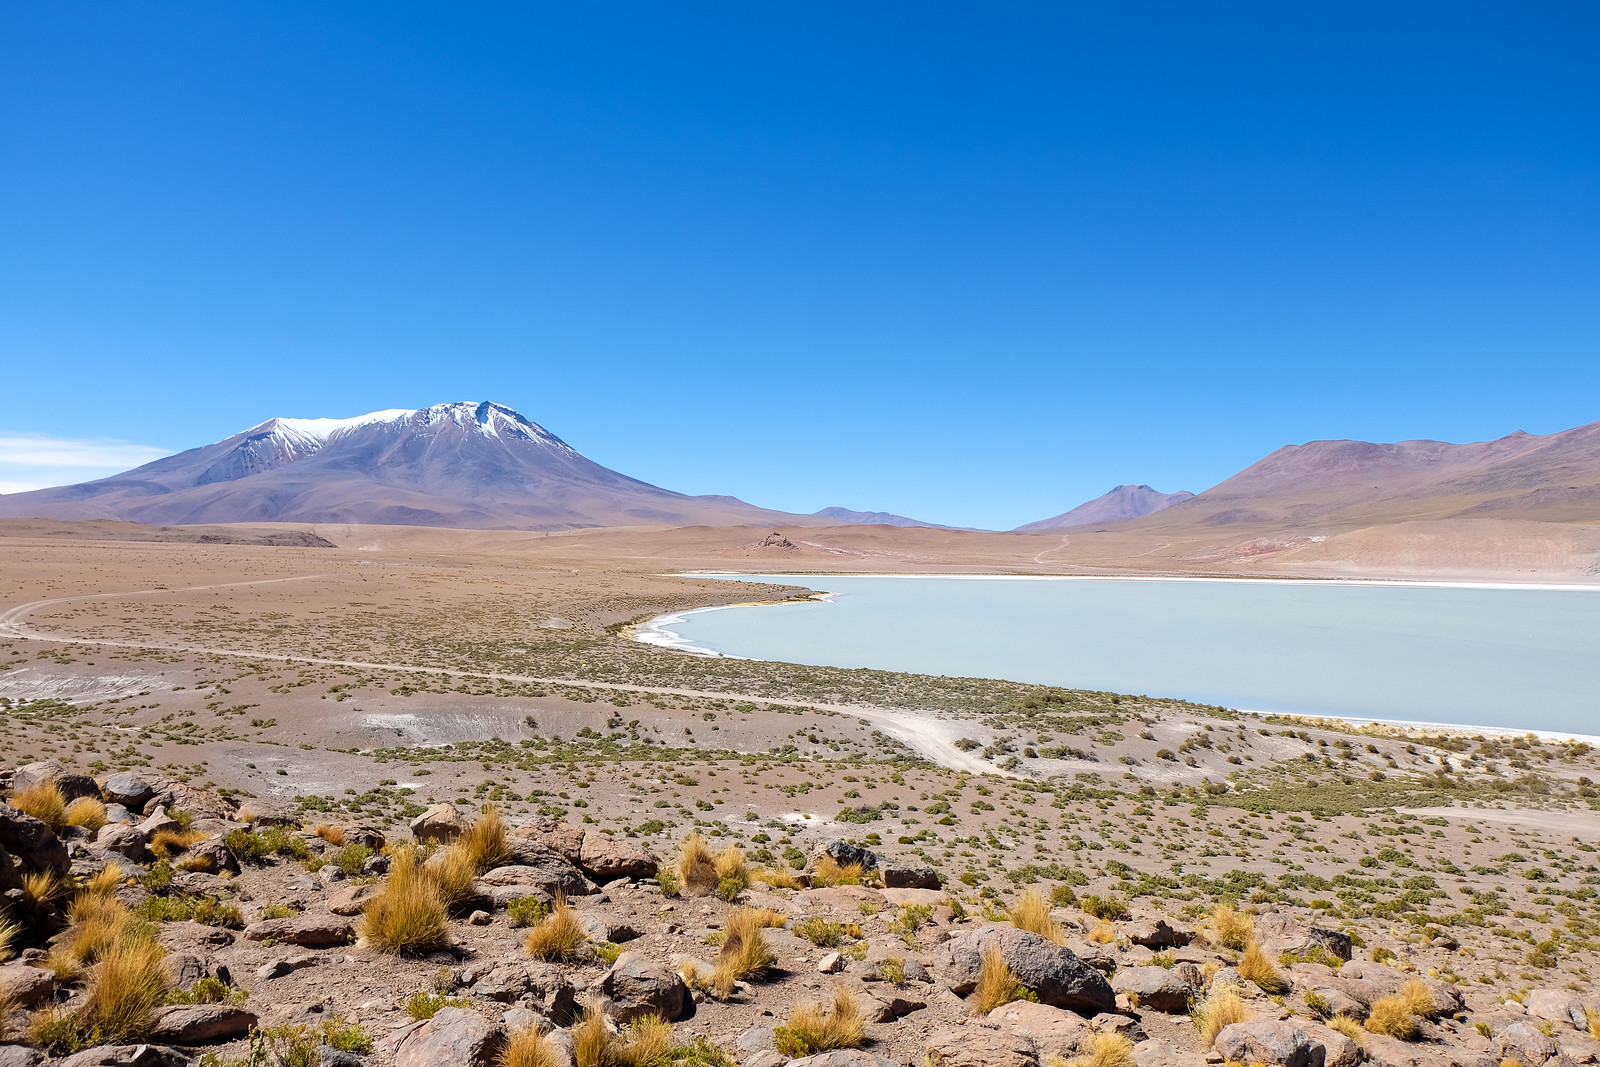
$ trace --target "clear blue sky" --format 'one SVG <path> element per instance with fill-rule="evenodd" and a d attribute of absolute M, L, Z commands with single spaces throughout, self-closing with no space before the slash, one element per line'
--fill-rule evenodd
<path fill-rule="evenodd" d="M 531 11 L 517 4 L 4 4 L 0 20 L 0 439 L 70 449 L 103 438 L 174 450 L 214 440 L 276 414 L 322 417 L 459 399 L 495 399 L 517 408 L 602 463 L 665 486 L 806 511 L 834 504 L 998 528 L 1057 513 L 1122 481 L 1201 491 L 1281 444 L 1326 437 L 1481 439 L 1512 431 L 1549 432 L 1600 418 L 1600 9 L 1592 4 L 1272 4 L 571 4 Z"/>

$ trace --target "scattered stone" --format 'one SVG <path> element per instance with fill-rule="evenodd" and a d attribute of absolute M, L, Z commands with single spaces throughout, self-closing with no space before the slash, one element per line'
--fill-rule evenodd
<path fill-rule="evenodd" d="M 502 1003 L 514 1003 L 530 990 L 530 981 L 526 972 L 521 966 L 503 965 L 491 969 L 471 984 L 471 992 L 477 997 Z"/>
<path fill-rule="evenodd" d="M 768 1055 L 764 1052 L 757 1053 L 756 1058 L 746 1061 L 746 1067 L 776 1067 L 787 1062 L 788 1067 L 902 1067 L 897 1061 L 867 1051 L 855 1049 L 829 1051 L 800 1059 L 788 1060 L 774 1052 L 773 1058 L 759 1059 Z"/>
<path fill-rule="evenodd" d="M 1186 1014 L 1198 990 L 1174 970 L 1156 966 L 1127 967 L 1116 972 L 1112 985 L 1114 992 L 1129 995 L 1130 1000 L 1142 1008 L 1149 1008 L 1171 1014 Z"/>
<path fill-rule="evenodd" d="M 658 861 L 652 854 L 627 842 L 599 832 L 589 831 L 583 835 L 577 863 L 585 872 L 598 881 L 604 882 L 619 878 L 645 879 L 654 877 L 658 870 Z"/>
<path fill-rule="evenodd" d="M 265 980 L 273 980 L 305 968 L 320 965 L 323 961 L 322 957 L 312 954 L 298 954 L 293 956 L 277 959 L 256 969 L 255 974 Z"/>
<path fill-rule="evenodd" d="M 108 823 L 99 830 L 94 843 L 98 849 L 118 855 L 137 863 L 143 861 L 147 855 L 146 835 L 136 827 L 123 823 Z"/>
<path fill-rule="evenodd" d="M 1072 951 L 1037 934 L 1008 927 L 991 927 L 953 937 L 935 950 L 932 967 L 934 975 L 960 997 L 975 989 L 985 954 L 991 947 L 998 947 L 1019 982 L 1037 994 L 1042 1003 L 1089 1013 L 1115 1010 L 1115 994 L 1103 975 L 1080 960 Z"/>
<path fill-rule="evenodd" d="M 835 950 L 827 953 L 822 957 L 817 966 L 819 973 L 829 974 L 841 972 L 845 969 L 845 961 L 843 955 Z"/>
<path fill-rule="evenodd" d="M 1276 1067 L 1324 1067 L 1326 1051 L 1322 1045 L 1313 1041 L 1309 1035 L 1284 1021 L 1259 1020 L 1232 1024 L 1223 1028 L 1216 1037 L 1214 1047 L 1226 1060 L 1252 1064 L 1264 1064 Z"/>
<path fill-rule="evenodd" d="M 430 1019 L 406 1037 L 395 1052 L 394 1067 L 491 1067 L 506 1039 L 505 1031 L 473 1011 L 452 1007 L 441 1009 Z"/>
<path fill-rule="evenodd" d="M 457 810 L 450 804 L 438 804 L 431 807 L 413 819 L 409 825 L 414 837 L 420 841 L 431 841 L 448 842 L 453 840 L 463 832 L 465 825 Z"/>
<path fill-rule="evenodd" d="M 101 784 L 100 790 L 107 802 L 121 805 L 128 809 L 139 810 L 155 795 L 157 788 L 152 776 L 137 770 L 126 770 L 108 776 Z"/>
<path fill-rule="evenodd" d="M 927 1067 L 1037 1067 L 1039 1060 L 1033 1041 L 1023 1034 L 968 1025 L 942 1028 L 930 1036 L 926 1049 Z"/>
<path fill-rule="evenodd" d="M 236 1006 L 223 1004 L 170 1005 L 158 1010 L 149 1035 L 156 1040 L 183 1045 L 205 1044 L 227 1041 L 246 1036 L 258 1022 L 256 1014 Z"/>
<path fill-rule="evenodd" d="M 1146 920 L 1124 923 L 1119 926 L 1119 932 L 1135 944 L 1154 949 L 1183 947 L 1189 944 L 1193 936 L 1191 932 L 1172 927 L 1163 917 L 1153 920 Z"/>
<path fill-rule="evenodd" d="M 486 911 L 480 910 L 474 910 L 468 917 L 469 924 L 475 926 L 487 926 L 491 924 L 493 920 L 492 915 Z"/>
<path fill-rule="evenodd" d="M 608 1014 L 623 1024 L 645 1014 L 656 1013 L 669 1022 L 686 1015 L 693 1002 L 687 987 L 678 973 L 637 952 L 623 952 L 609 971 L 597 981 L 596 987 L 609 998 Z"/>
<path fill-rule="evenodd" d="M 325 948 L 348 944 L 353 940 L 355 931 L 351 923 L 340 917 L 326 914 L 307 913 L 283 918 L 258 921 L 247 926 L 243 932 L 244 939 L 252 941 L 269 940 L 313 948 Z"/>
<path fill-rule="evenodd" d="M 342 887 L 330 895 L 327 900 L 327 906 L 330 912 L 335 915 L 349 917 L 362 914 L 370 902 L 382 893 L 382 887 L 377 884 L 360 884 Z"/>
<path fill-rule="evenodd" d="M 0 967 L 0 999 L 9 999 L 19 1007 L 30 1009 L 48 1001 L 54 992 L 55 977 L 52 972 L 21 963 L 12 963 Z"/>
<path fill-rule="evenodd" d="M 492 869 L 480 876 L 479 881 L 487 887 L 508 886 L 536 887 L 547 894 L 586 895 L 591 892 L 592 886 L 579 869 L 556 853 L 547 853 L 541 856 L 524 856 L 536 862 L 504 866 Z"/>
<path fill-rule="evenodd" d="M 192 951 L 181 951 L 168 954 L 162 961 L 163 971 L 176 988 L 188 989 L 203 978 L 214 977 L 231 984 L 229 968 L 207 953 Z"/>
<path fill-rule="evenodd" d="M 885 889 L 904 889 L 939 890 L 943 883 L 938 872 L 929 866 L 892 863 L 886 863 L 879 867 Z"/>

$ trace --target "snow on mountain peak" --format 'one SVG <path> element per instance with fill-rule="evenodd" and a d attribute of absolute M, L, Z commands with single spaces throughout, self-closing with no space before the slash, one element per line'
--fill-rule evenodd
<path fill-rule="evenodd" d="M 575 454 L 565 442 L 511 408 L 491 402 L 464 401 L 439 404 L 419 409 L 387 409 L 347 418 L 305 418 L 275 417 L 257 427 L 253 434 L 269 435 L 277 439 L 288 452 L 298 457 L 315 453 L 335 437 L 353 430 L 380 423 L 412 423 L 420 432 L 449 422 L 489 438 L 525 440 Z"/>

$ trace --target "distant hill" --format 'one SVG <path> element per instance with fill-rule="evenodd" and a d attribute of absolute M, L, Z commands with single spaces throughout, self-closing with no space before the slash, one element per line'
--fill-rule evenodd
<path fill-rule="evenodd" d="M 1036 533 L 1081 526 L 1101 524 L 1145 516 L 1194 498 L 1195 494 L 1185 491 L 1165 495 L 1145 484 L 1135 485 L 1120 485 L 1099 497 L 1078 506 L 1064 514 L 1026 524 L 1017 528 L 1015 532 Z"/>
<path fill-rule="evenodd" d="M 828 507 L 813 513 L 815 517 L 842 524 L 865 525 L 883 525 L 908 528 L 913 527 L 940 529 L 962 529 L 954 527 L 922 521 L 890 513 L 880 512 L 864 512 L 854 511 L 839 507 Z"/>
<path fill-rule="evenodd" d="M 111 477 L 77 485 L 0 496 L 0 517 L 121 520 L 165 525 L 254 522 L 360 523 L 478 528 L 535 529 L 637 525 L 817 524 L 816 519 L 758 508 L 731 497 L 688 496 L 633 479 L 591 461 L 551 433 L 508 407 L 488 402 L 462 402 L 411 410 L 386 410 L 347 419 L 275 418 L 218 442 L 180 453 Z"/>

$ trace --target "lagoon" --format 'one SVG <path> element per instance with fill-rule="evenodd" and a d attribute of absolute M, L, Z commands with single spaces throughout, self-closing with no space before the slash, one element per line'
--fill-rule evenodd
<path fill-rule="evenodd" d="M 1076 688 L 1172 697 L 1242 709 L 1376 720 L 1440 723 L 1589 735 L 1600 734 L 1600 588 L 1577 588 L 1232 579 L 1147 579 L 773 575 L 715 576 L 801 586 L 833 594 L 825 601 L 712 609 L 657 618 L 639 636 L 644 640 L 736 657 L 941 675 L 987 677 Z"/>

